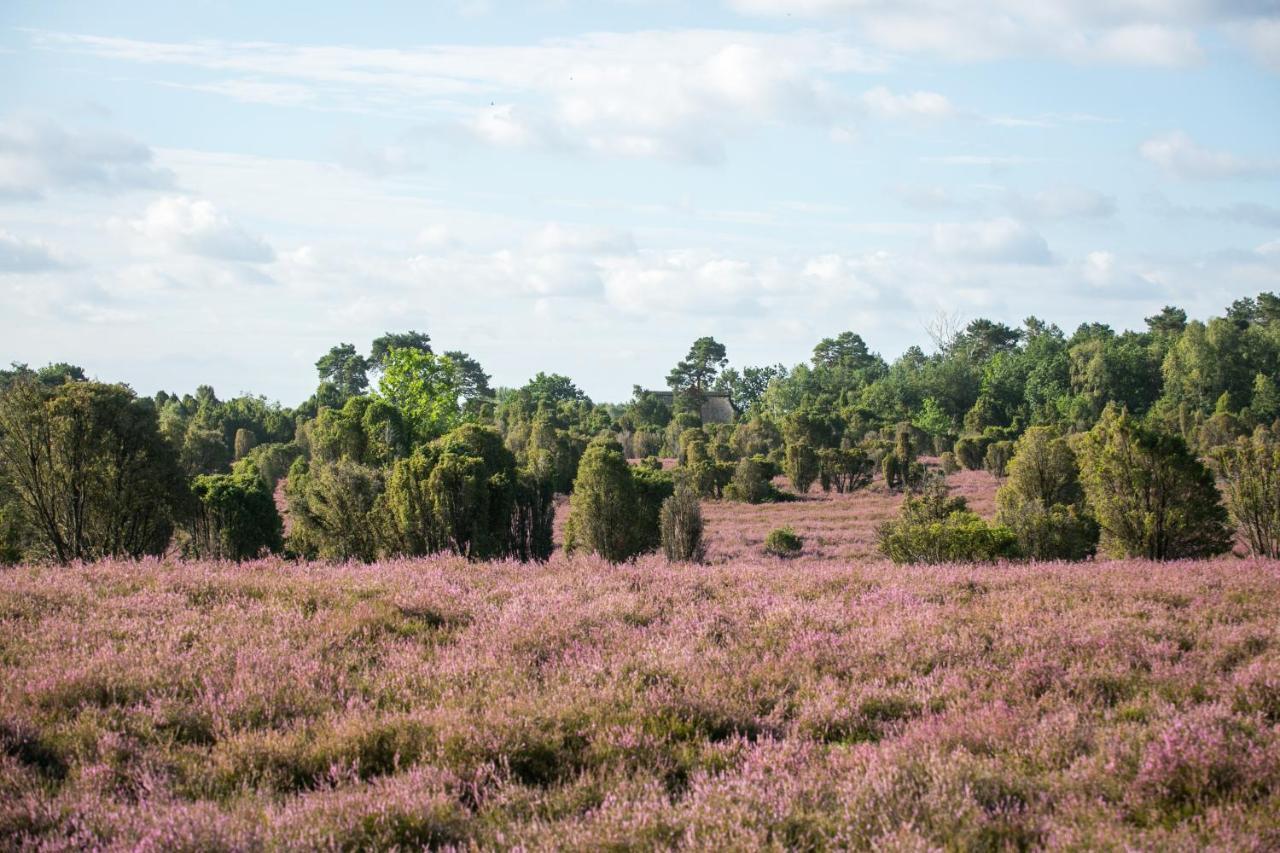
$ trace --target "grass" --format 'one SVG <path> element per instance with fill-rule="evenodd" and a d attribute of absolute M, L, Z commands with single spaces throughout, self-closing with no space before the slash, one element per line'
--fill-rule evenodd
<path fill-rule="evenodd" d="M 897 505 L 896 495 L 867 492 L 768 505 L 707 504 L 711 564 L 674 567 L 653 556 L 622 567 L 558 555 L 546 566 L 433 559 L 350 566 L 263 561 L 251 564 L 112 562 L 61 569 L 28 565 L 0 573 L 0 847 L 208 849 L 446 847 L 557 849 L 1018 849 L 1044 847 L 1276 849 L 1280 844 L 1280 564 L 1260 561 L 897 567 L 873 558 L 868 532 Z M 783 562 L 762 556 L 763 535 L 787 523 L 807 540 L 803 556 Z M 972 471 L 955 477 L 979 511 L 989 512 L 990 478 Z"/>

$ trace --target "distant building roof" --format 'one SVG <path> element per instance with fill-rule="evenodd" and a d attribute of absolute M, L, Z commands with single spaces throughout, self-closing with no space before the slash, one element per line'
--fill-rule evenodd
<path fill-rule="evenodd" d="M 731 423 L 735 414 L 729 393 L 718 391 L 702 391 L 703 400 L 700 415 L 704 423 Z M 656 390 L 644 392 L 653 395 L 667 405 L 672 405 L 674 401 L 674 393 L 669 390 L 661 391 Z"/>

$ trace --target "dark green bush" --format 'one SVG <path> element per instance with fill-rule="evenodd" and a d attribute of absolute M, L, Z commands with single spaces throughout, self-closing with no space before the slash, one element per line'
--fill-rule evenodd
<path fill-rule="evenodd" d="M 806 440 L 787 443 L 785 453 L 784 470 L 794 489 L 799 494 L 805 494 L 820 475 L 820 467 L 817 452 Z"/>
<path fill-rule="evenodd" d="M 981 470 L 984 464 L 987 441 L 984 437 L 976 435 L 965 435 L 956 441 L 953 451 L 959 463 L 967 470 Z"/>
<path fill-rule="evenodd" d="M 941 454 L 940 459 L 940 468 L 946 476 L 957 472 L 960 468 L 959 464 L 953 452 L 948 451 Z"/>
<path fill-rule="evenodd" d="M 192 485 L 195 507 L 186 525 L 189 535 L 185 550 L 191 557 L 242 561 L 259 556 L 264 552 L 279 552 L 283 546 L 283 525 L 272 494 L 251 465 L 236 474 L 203 475 L 196 477 Z"/>
<path fill-rule="evenodd" d="M 771 482 L 773 468 L 763 457 L 748 457 L 739 461 L 735 468 L 732 480 L 724 490 L 724 494 L 727 499 L 754 504 L 771 501 L 776 498 L 777 493 Z"/>
<path fill-rule="evenodd" d="M 607 433 L 596 438 L 588 445 L 579 465 L 564 535 L 566 552 L 583 551 L 597 554 L 613 562 L 622 562 L 657 546 L 659 541 L 658 517 L 662 501 L 673 492 L 672 478 L 667 473 L 629 466 L 618 443 Z"/>

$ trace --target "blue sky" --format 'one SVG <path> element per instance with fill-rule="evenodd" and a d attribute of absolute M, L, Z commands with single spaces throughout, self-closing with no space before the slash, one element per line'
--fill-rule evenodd
<path fill-rule="evenodd" d="M 1132 328 L 1167 303 L 1207 317 L 1238 297 L 1280 288 L 1280 6 L 1272 0 L 1057 0 L 963 4 L 938 0 L 725 0 L 721 2 L 469 2 L 336 4 L 207 2 L 118 4 L 9 0 L 0 11 L 0 360 L 69 360 L 146 393 L 210 383 L 223 395 L 249 391 L 296 403 L 314 388 L 313 362 L 332 344 L 410 328 L 428 332 L 442 349 L 468 350 L 503 384 L 519 385 L 538 369 L 570 374 L 597 400 L 624 400 L 633 384 L 657 385 L 696 336 L 716 335 L 737 365 L 803 360 L 818 339 L 850 328 L 890 358 L 921 342 L 934 319 L 988 317 L 1015 324 L 1032 313 L 1071 329 L 1089 319 Z"/>

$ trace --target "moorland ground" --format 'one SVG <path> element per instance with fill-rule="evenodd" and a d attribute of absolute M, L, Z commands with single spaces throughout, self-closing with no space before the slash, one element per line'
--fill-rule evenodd
<path fill-rule="evenodd" d="M 708 565 L 672 565 L 653 555 L 622 566 L 558 553 L 545 565 L 434 558 L 349 566 L 267 560 L 242 564 L 159 560 L 13 568 L 0 574 L 0 847 L 21 848 L 259 849 L 454 846 L 590 849 L 1073 848 L 1274 849 L 1280 846 L 1280 563 L 1240 558 L 1158 564 L 1144 561 L 895 567 L 874 555 L 874 527 L 895 513 L 899 496 L 874 489 L 761 505 L 707 501 Z M 785 523 L 806 539 L 803 555 L 790 561 L 762 556 L 763 537 Z M 978 512 L 991 516 L 995 481 L 982 471 L 950 478 Z"/>

